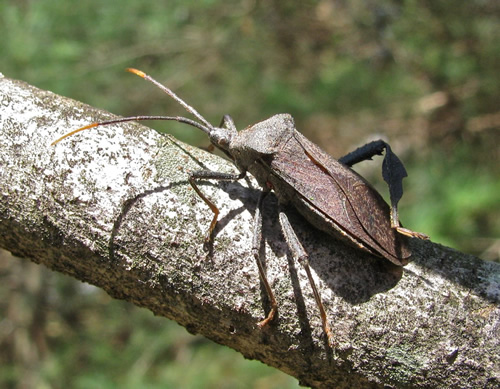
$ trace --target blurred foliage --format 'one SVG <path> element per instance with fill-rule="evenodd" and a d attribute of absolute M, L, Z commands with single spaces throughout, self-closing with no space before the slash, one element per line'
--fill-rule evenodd
<path fill-rule="evenodd" d="M 126 66 L 142 69 L 176 91 L 215 125 L 224 113 L 232 114 L 239 129 L 279 112 L 289 112 L 295 117 L 297 128 L 336 157 L 375 137 L 385 137 L 405 162 L 409 173 L 401 206 L 402 219 L 407 227 L 430 234 L 433 240 L 488 259 L 498 260 L 500 248 L 500 136 L 500 77 L 499 2 L 495 0 L 473 0 L 457 4 L 443 0 L 374 0 L 362 1 L 322 0 L 297 2 L 244 0 L 234 2 L 179 0 L 164 2 L 123 0 L 119 3 L 88 0 L 83 2 L 6 0 L 0 3 L 0 72 L 121 115 L 184 113 L 177 105 L 144 81 L 122 71 Z M 296 386 L 295 381 L 257 362 L 244 361 L 229 350 L 188 334 L 176 325 L 122 302 L 112 301 L 101 292 L 21 261 L 5 260 L 1 263 L 2 289 L 0 333 L 0 385 L 6 387 L 245 387 L 266 388 Z M 195 144 L 207 145 L 204 135 L 184 126 L 155 122 L 153 126 Z M 380 160 L 358 168 L 373 181 L 380 180 Z"/>

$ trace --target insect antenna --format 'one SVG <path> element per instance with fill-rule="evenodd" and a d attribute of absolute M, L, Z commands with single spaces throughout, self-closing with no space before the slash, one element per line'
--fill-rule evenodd
<path fill-rule="evenodd" d="M 207 120 L 192 107 L 189 105 L 179 97 L 171 90 L 140 70 L 128 68 L 126 70 L 139 76 L 154 84 L 185 108 L 190 113 L 192 114 L 203 123 L 199 123 L 191 119 L 179 116 L 138 116 L 128 117 L 93 123 L 70 132 L 62 136 L 51 143 L 52 146 L 58 143 L 64 139 L 82 131 L 100 126 L 113 124 L 132 121 L 157 120 L 168 120 L 175 121 L 187 124 L 200 129 L 209 135 L 214 128 Z"/>
<path fill-rule="evenodd" d="M 185 108 L 188 112 L 192 114 L 199 120 L 208 128 L 213 128 L 213 126 L 199 113 L 191 106 L 175 94 L 172 90 L 160 83 L 150 76 L 139 70 L 132 68 L 127 68 L 126 70 L 143 78 L 148 81 L 152 83 L 176 101 Z"/>

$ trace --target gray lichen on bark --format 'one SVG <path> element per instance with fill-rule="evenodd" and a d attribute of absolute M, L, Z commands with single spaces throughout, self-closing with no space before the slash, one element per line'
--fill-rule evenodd
<path fill-rule="evenodd" d="M 49 144 L 59 136 L 77 127 L 113 117 L 109 114 L 8 78 L 0 78 L 0 121 L 2 128 L 0 164 L 0 246 L 11 252 L 100 287 L 114 297 L 127 300 L 180 323 L 188 329 L 240 351 L 245 357 L 258 359 L 298 378 L 305 385 L 320 387 L 490 387 L 499 386 L 500 290 L 500 266 L 430 242 L 411 242 L 415 257 L 409 265 L 401 269 L 336 241 L 312 229 L 292 211 L 290 217 L 308 253 L 337 342 L 335 350 L 328 350 L 310 287 L 303 269 L 292 260 L 277 225 L 276 200 L 267 199 L 264 232 L 266 243 L 262 250 L 268 275 L 279 304 L 279 318 L 267 328 L 259 329 L 256 325 L 269 309 L 251 252 L 251 224 L 259 190 L 252 180 L 230 183 L 204 182 L 201 189 L 220 206 L 221 213 L 211 257 L 203 249 L 203 239 L 212 213 L 188 186 L 187 172 L 204 168 L 220 171 L 236 171 L 229 162 L 134 123 L 85 131 L 53 147 Z"/>

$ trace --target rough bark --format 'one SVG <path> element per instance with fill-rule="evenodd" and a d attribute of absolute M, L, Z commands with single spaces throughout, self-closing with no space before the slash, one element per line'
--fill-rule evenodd
<path fill-rule="evenodd" d="M 292 259 L 279 230 L 275 199 L 271 196 L 266 201 L 263 253 L 268 275 L 279 303 L 279 316 L 269 327 L 260 330 L 256 324 L 269 309 L 251 251 L 251 223 L 259 191 L 252 180 L 233 183 L 202 183 L 202 190 L 220 206 L 221 213 L 211 256 L 203 250 L 203 238 L 212 214 L 187 183 L 187 172 L 205 167 L 219 171 L 234 171 L 234 167 L 224 160 L 132 122 L 80 133 L 53 147 L 49 144 L 63 133 L 95 121 L 109 119 L 113 115 L 15 80 L 0 78 L 0 122 L 2 127 L 0 165 L 0 246 L 16 254 L 104 289 L 115 298 L 124 299 L 180 323 L 189 330 L 236 349 L 246 357 L 259 360 L 298 378 L 303 385 L 319 387 L 499 387 L 500 266 L 431 242 L 413 241 L 413 262 L 401 269 L 336 241 L 310 227 L 292 211 L 291 219 L 308 253 L 337 343 L 333 351 L 327 347 L 314 299 L 303 268 Z"/>

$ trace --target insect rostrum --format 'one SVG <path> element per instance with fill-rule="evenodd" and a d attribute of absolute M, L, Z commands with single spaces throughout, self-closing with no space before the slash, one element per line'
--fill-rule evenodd
<path fill-rule="evenodd" d="M 202 193 L 195 181 L 199 179 L 240 180 L 248 173 L 255 177 L 262 189 L 254 218 L 253 252 L 258 266 L 260 276 L 270 300 L 271 309 L 265 318 L 257 324 L 263 327 L 275 317 L 278 307 L 259 256 L 262 236 L 262 206 L 265 196 L 272 190 L 281 204 L 295 207 L 311 225 L 337 238 L 341 238 L 360 249 L 388 260 L 397 265 L 405 265 L 411 255 L 407 242 L 409 236 L 427 240 L 427 236 L 404 228 L 400 225 L 396 206 L 402 195 L 402 180 L 407 174 L 403 164 L 384 141 L 374 141 L 337 160 L 326 153 L 296 130 L 292 116 L 288 114 L 279 114 L 238 132 L 231 117 L 225 114 L 219 127 L 214 127 L 195 110 L 169 89 L 139 70 L 127 69 L 131 72 L 153 83 L 195 116 L 198 121 L 178 116 L 137 116 L 90 124 L 67 134 L 57 140 L 53 144 L 80 131 L 103 125 L 136 120 L 172 120 L 188 124 L 204 131 L 212 143 L 231 159 L 239 170 L 237 174 L 203 171 L 194 172 L 189 175 L 189 181 L 196 192 L 210 208 L 214 214 L 204 242 L 211 243 L 219 212 L 215 204 Z M 284 211 L 280 209 L 279 218 L 283 233 L 294 258 L 304 266 L 321 315 L 324 331 L 332 347 L 335 343 L 322 302 L 308 263 L 308 256 L 297 237 Z M 386 150 L 382 169 L 383 176 L 389 187 L 391 206 L 386 203 L 378 192 L 362 177 L 350 168 L 355 163 L 368 159 Z"/>

